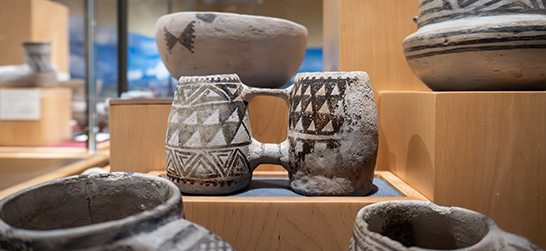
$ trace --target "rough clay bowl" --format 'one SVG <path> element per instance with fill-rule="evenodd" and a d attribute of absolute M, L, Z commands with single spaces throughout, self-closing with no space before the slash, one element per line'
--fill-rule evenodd
<path fill-rule="evenodd" d="M 182 12 L 162 16 L 156 23 L 156 41 L 162 60 L 173 77 L 178 79 L 182 76 L 198 76 L 237 73 L 243 82 L 248 86 L 274 88 L 282 86 L 288 82 L 297 71 L 303 59 L 307 44 L 307 29 L 303 26 L 290 21 L 275 18 L 227 13 L 205 12 Z"/>
<path fill-rule="evenodd" d="M 180 190 L 170 181 L 149 175 L 133 173 L 106 173 L 108 174 L 78 175 L 49 181 L 13 194 L 0 201 L 0 250 L 195 250 L 203 246 L 209 250 L 233 250 L 230 246 L 206 229 L 183 219 L 183 210 Z"/>
<path fill-rule="evenodd" d="M 406 58 L 409 65 L 423 82 L 431 89 L 437 91 L 483 91 L 546 90 L 546 9 L 540 1 L 535 4 L 505 0 L 458 1 L 422 0 L 417 21 L 419 30 L 405 39 L 403 45 Z"/>
<path fill-rule="evenodd" d="M 362 208 L 357 215 L 354 226 L 349 250 L 411 250 L 415 251 L 420 250 L 544 250 L 522 237 L 502 231 L 491 219 L 477 212 L 457 207 L 441 207 L 429 202 L 419 201 L 405 201 L 380 202 Z"/>

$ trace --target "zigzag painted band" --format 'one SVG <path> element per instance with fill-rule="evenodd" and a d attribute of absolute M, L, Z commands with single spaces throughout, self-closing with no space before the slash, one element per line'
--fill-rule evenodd
<path fill-rule="evenodd" d="M 423 0 L 419 7 L 419 17 L 417 22 L 419 27 L 433 23 L 443 22 L 442 21 L 458 19 L 470 17 L 474 17 L 493 16 L 511 14 L 546 14 L 546 1 L 542 0 Z"/>
<path fill-rule="evenodd" d="M 510 14 L 546 14 L 546 10 L 542 10 L 526 11 L 524 12 L 520 10 L 502 10 L 497 11 L 492 11 L 475 13 L 471 12 L 468 12 L 452 14 L 442 16 L 433 18 L 426 18 L 420 19 L 423 21 L 419 21 L 419 28 L 425 25 L 436 23 L 444 21 L 464 18 L 471 17 L 494 16 Z"/>

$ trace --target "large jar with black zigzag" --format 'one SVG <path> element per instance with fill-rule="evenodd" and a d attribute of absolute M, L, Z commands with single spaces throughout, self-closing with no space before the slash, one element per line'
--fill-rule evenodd
<path fill-rule="evenodd" d="M 546 90 L 546 0 L 421 0 L 417 19 L 418 31 L 405 39 L 403 44 L 405 55 L 409 65 L 423 82 L 434 91 L 469 91 Z"/>
<path fill-rule="evenodd" d="M 165 145 L 167 177 L 177 185 L 183 193 L 200 194 L 226 194 L 245 188 L 251 181 L 251 172 L 249 162 L 247 158 L 251 141 L 251 134 L 250 121 L 247 109 L 247 104 L 241 97 L 243 86 L 236 74 L 229 75 L 214 75 L 203 77 L 181 77 L 175 93 L 169 118 Z"/>

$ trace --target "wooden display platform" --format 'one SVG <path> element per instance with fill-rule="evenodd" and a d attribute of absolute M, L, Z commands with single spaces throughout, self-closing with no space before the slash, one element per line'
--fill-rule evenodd
<path fill-rule="evenodd" d="M 110 100 L 109 124 L 111 152 L 111 165 L 112 171 L 147 172 L 165 170 L 165 139 L 168 117 L 171 109 L 172 99 L 134 99 L 130 100 Z M 251 119 L 251 127 L 254 138 L 264 143 L 279 143 L 285 140 L 287 136 L 288 120 L 288 109 L 285 102 L 279 98 L 263 96 L 258 96 L 253 99 L 249 106 L 249 112 Z M 274 165 L 260 165 L 257 170 L 285 170 L 281 167 Z"/>
<path fill-rule="evenodd" d="M 0 191 L 0 199 L 26 188 L 37 185 L 44 182 L 63 177 L 79 174 L 85 170 L 92 167 L 105 167 L 109 162 L 109 155 L 108 151 L 100 151 L 98 155 L 93 156 L 79 153 L 43 153 L 34 154 L 0 153 L 0 183 L 13 182 L 14 178 L 18 183 L 7 187 L 3 187 Z M 16 168 L 13 166 L 19 166 Z"/>
<path fill-rule="evenodd" d="M 413 18 L 418 15 L 419 0 L 323 0 L 323 71 L 366 71 L 370 78 L 370 83 L 377 101 L 377 97 L 380 91 L 387 90 L 430 90 L 416 76 L 406 62 L 402 46 L 403 39 L 418 30 Z"/>
<path fill-rule="evenodd" d="M 70 140 L 71 134 L 71 130 L 69 122 L 71 118 L 71 109 L 70 104 L 71 94 L 70 89 L 66 88 L 0 88 L 0 93 L 4 90 L 38 90 L 41 94 L 41 116 L 39 120 L 0 120 L 0 146 L 42 146 L 51 145 Z"/>
<path fill-rule="evenodd" d="M 389 170 L 437 204 L 444 206 L 458 206 L 477 211 L 491 217 L 502 229 L 525 237 L 542 246 L 546 245 L 546 92 L 399 92 L 385 91 L 380 93 L 378 109 L 379 111 L 380 139 L 377 169 Z"/>
<path fill-rule="evenodd" d="M 388 171 L 376 172 L 376 177 L 382 180 L 398 191 L 402 197 L 342 197 L 338 196 L 324 197 L 240 197 L 218 196 L 183 196 L 184 211 L 186 219 L 201 225 L 220 236 L 237 250 L 243 251 L 266 250 L 347 250 L 357 212 L 364 206 L 377 202 L 395 200 L 421 200 L 428 201 L 425 197 Z M 287 171 L 255 171 L 252 176 L 261 178 L 268 177 L 287 177 Z M 165 176 L 165 171 L 155 171 L 148 174 L 160 176 Z"/>

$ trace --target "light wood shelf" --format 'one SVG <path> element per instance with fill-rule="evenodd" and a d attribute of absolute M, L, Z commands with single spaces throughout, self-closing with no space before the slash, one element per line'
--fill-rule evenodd
<path fill-rule="evenodd" d="M 0 154 L 0 164 L 4 159 L 9 160 L 17 159 L 24 160 L 34 164 L 30 166 L 25 166 L 20 169 L 22 170 L 9 170 L 9 173 L 4 171 L 0 179 L 0 181 L 4 179 L 9 179 L 15 177 L 27 176 L 28 178 L 24 181 L 15 185 L 6 188 L 0 191 L 0 199 L 14 193 L 50 180 L 73 175 L 80 174 L 85 170 L 91 167 L 103 167 L 107 165 L 109 161 L 109 155 L 108 151 L 101 151 L 96 155 L 92 156 L 85 154 L 77 154 L 67 153 L 63 154 L 59 153 L 54 153 L 50 154 L 44 153 L 32 156 L 26 155 L 21 155 L 6 153 Z M 60 162 L 64 159 L 81 159 L 65 166 L 61 166 L 51 171 L 36 177 L 32 176 L 34 172 L 40 172 L 39 168 L 43 168 L 43 166 L 32 161 L 34 160 L 45 159 L 59 159 Z"/>
<path fill-rule="evenodd" d="M 380 148 L 377 165 L 378 169 L 389 170 L 434 202 L 443 206 L 458 206 L 477 211 L 491 217 L 502 229 L 528 238 L 542 246 L 546 245 L 546 92 L 454 92 L 382 91 L 379 97 Z"/>
<path fill-rule="evenodd" d="M 398 178 L 390 172 L 384 171 L 376 172 L 376 177 L 391 185 L 395 190 L 399 191 L 402 197 L 355 197 L 351 196 L 309 197 L 241 197 L 219 196 L 183 196 L 184 211 L 186 219 L 201 225 L 215 233 L 232 245 L 237 250 L 334 250 L 347 250 L 357 212 L 363 207 L 380 201 L 403 200 L 419 200 L 428 201 L 427 198 Z M 255 171 L 252 176 L 261 178 L 268 177 L 287 177 L 287 171 Z M 166 171 L 153 171 L 148 174 L 159 176 L 164 176 Z"/>

